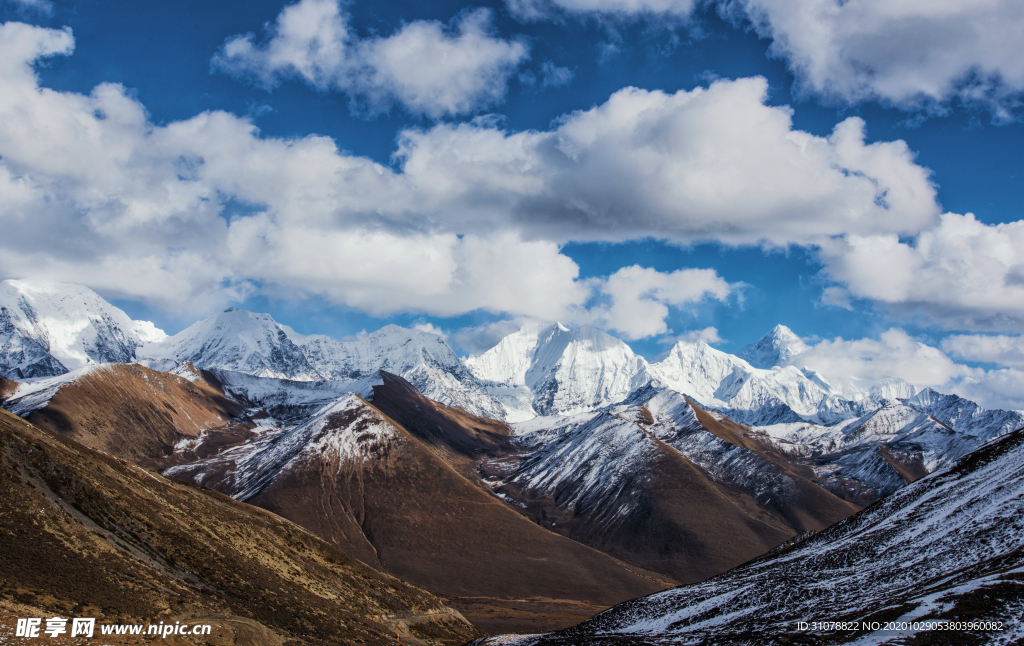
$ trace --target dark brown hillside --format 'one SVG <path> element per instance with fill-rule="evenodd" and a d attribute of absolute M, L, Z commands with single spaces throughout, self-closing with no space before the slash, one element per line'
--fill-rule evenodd
<path fill-rule="evenodd" d="M 445 405 L 423 396 L 417 389 L 404 379 L 381 370 L 382 385 L 373 387 L 373 405 L 404 428 L 457 470 L 474 482 L 478 482 L 477 465 L 481 459 L 501 456 L 518 451 L 511 443 L 512 430 L 503 422 L 473 415 L 459 408 Z"/>
<path fill-rule="evenodd" d="M 430 594 L 362 564 L 289 521 L 208 490 L 165 479 L 143 469 L 36 428 L 5 411 L 0 414 L 0 616 L 41 616 L 32 609 L 44 609 L 48 616 L 96 616 L 115 623 L 192 621 L 216 625 L 210 644 L 252 643 L 257 644 L 396 644 L 460 644 L 478 635 L 461 617 Z"/>
<path fill-rule="evenodd" d="M 73 439 L 89 447 L 149 466 L 166 466 L 175 445 L 180 441 L 199 438 L 204 432 L 217 431 L 214 435 L 225 435 L 235 443 L 248 435 L 242 407 L 202 380 L 192 382 L 176 375 L 160 372 L 135 364 L 106 364 L 62 385 L 45 407 L 30 413 L 26 419 L 33 424 Z"/>
<path fill-rule="evenodd" d="M 297 522 L 326 539 L 345 546 L 356 542 L 356 552 L 397 576 L 440 595 L 458 599 L 455 606 L 473 610 L 469 618 L 486 629 L 529 630 L 571 623 L 573 616 L 587 615 L 617 602 L 663 589 L 672 582 L 628 567 L 605 554 L 543 529 L 461 474 L 423 441 L 364 401 L 356 414 L 329 416 L 308 444 L 346 437 L 361 447 L 362 455 L 341 457 L 331 451 L 298 453 L 249 501 Z M 232 493 L 232 467 L 213 459 L 176 469 L 174 477 L 189 477 Z M 369 423 L 384 431 L 376 435 L 365 430 Z M 361 531 L 362 545 L 351 534 L 353 527 Z"/>
<path fill-rule="evenodd" d="M 797 533 L 822 530 L 860 510 L 861 506 L 842 499 L 815 483 L 815 474 L 809 466 L 791 460 L 768 442 L 751 434 L 750 429 L 728 418 L 717 419 L 687 397 L 702 426 L 718 437 L 736 446 L 748 449 L 789 477 L 792 485 L 785 497 L 763 505 L 782 519 Z"/>
<path fill-rule="evenodd" d="M 792 464 L 741 433 L 745 429 L 727 419 L 718 420 L 694 406 L 697 415 L 680 425 L 654 416 L 644 405 L 569 421 L 543 436 L 543 442 L 524 437 L 522 453 L 481 462 L 481 473 L 497 492 L 518 503 L 523 513 L 543 526 L 634 565 L 662 573 L 686 583 L 704 580 L 741 564 L 802 533 L 821 530 L 859 510 L 815 484 L 803 474 L 814 475 L 810 468 Z"/>
<path fill-rule="evenodd" d="M 18 385 L 18 383 L 1 376 L 0 377 L 0 403 L 6 401 L 14 392 Z"/>
<path fill-rule="evenodd" d="M 718 482 L 675 451 L 665 447 L 625 484 L 613 504 L 623 513 L 610 513 L 605 505 L 572 510 L 566 509 L 556 498 L 535 496 L 510 484 L 500 489 L 525 504 L 527 513 L 555 531 L 630 563 L 671 576 L 684 584 L 703 580 L 762 554 L 795 534 L 781 519 L 759 507 L 754 499 L 743 491 Z"/>

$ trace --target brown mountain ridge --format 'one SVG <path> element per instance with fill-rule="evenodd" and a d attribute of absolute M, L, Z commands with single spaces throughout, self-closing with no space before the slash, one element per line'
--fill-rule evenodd
<path fill-rule="evenodd" d="M 537 526 L 490 492 L 471 474 L 469 454 L 501 450 L 508 441 L 502 424 L 432 402 L 399 377 L 384 374 L 384 385 L 374 388 L 374 402 L 380 401 L 406 421 L 407 427 L 356 396 L 292 432 L 293 436 L 259 448 L 256 456 L 238 450 L 169 470 L 167 474 L 210 486 L 291 519 L 372 564 L 448 599 L 478 625 L 486 629 L 534 630 L 571 621 L 574 616 L 589 615 L 616 602 L 654 592 L 672 584 L 671 580 L 627 565 L 598 551 Z M 357 453 L 346 453 L 350 444 L 359 448 Z M 256 480 L 258 490 L 247 489 Z"/>
<path fill-rule="evenodd" d="M 204 644 L 231 644 L 240 633 L 255 644 L 460 644 L 480 634 L 459 615 L 430 594 L 369 567 L 283 518 L 208 490 L 167 479 L 63 437 L 44 431 L 5 411 L 0 411 L 0 596 L 3 614 L 39 616 L 39 610 L 58 616 L 97 616 L 101 622 L 193 622 L 214 624 L 216 631 Z"/>

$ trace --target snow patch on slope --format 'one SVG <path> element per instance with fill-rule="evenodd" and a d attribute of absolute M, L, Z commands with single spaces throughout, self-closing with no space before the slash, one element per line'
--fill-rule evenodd
<path fill-rule="evenodd" d="M 290 430 L 279 433 L 267 433 L 260 440 L 229 449 L 216 457 L 169 469 L 164 474 L 170 477 L 207 471 L 216 472 L 216 468 L 204 468 L 219 463 L 233 463 L 226 490 L 234 498 L 244 501 L 256 495 L 281 475 L 303 469 L 306 463 L 316 460 L 332 465 L 339 472 L 350 463 L 378 459 L 382 449 L 400 437 L 398 430 L 381 414 L 354 393 L 347 393 L 319 410 L 304 423 Z"/>
<path fill-rule="evenodd" d="M 63 387 L 76 381 L 82 377 L 91 373 L 106 368 L 101 365 L 91 365 L 55 377 L 20 383 L 17 388 L 2 406 L 12 413 L 19 416 L 24 417 L 35 411 L 46 407 L 55 394 Z"/>

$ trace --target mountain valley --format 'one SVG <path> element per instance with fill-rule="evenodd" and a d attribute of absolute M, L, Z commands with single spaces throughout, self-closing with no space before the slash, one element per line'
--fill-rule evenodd
<path fill-rule="evenodd" d="M 393 326 L 342 341 L 319 335 L 303 336 L 265 315 L 230 308 L 169 337 L 75 286 L 7 281 L 1 294 L 8 322 L 0 331 L 0 400 L 3 406 L 54 439 L 152 469 L 215 496 L 211 489 L 292 522 L 333 550 L 432 593 L 486 632 L 546 632 L 571 626 L 610 606 L 676 585 L 718 580 L 759 562 L 778 545 L 809 544 L 892 498 L 1024 426 L 1024 412 L 986 410 L 965 399 L 889 379 L 853 393 L 794 363 L 807 346 L 783 325 L 733 356 L 699 342 L 680 341 L 651 362 L 633 352 L 625 343 L 595 328 L 529 324 L 480 355 L 461 360 L 441 336 Z"/>
<path fill-rule="evenodd" d="M 1023 428 L 995 440 L 820 533 L 777 550 L 709 580 L 621 604 L 572 629 L 543 636 L 505 637 L 477 644 L 536 646 L 579 644 L 753 644 L 778 643 L 839 644 L 1020 644 L 1024 638 L 1024 487 L 1024 432 Z"/>

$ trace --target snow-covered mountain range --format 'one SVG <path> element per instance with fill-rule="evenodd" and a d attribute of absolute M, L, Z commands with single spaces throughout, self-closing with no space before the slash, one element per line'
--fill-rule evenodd
<path fill-rule="evenodd" d="M 256 377 L 301 382 L 351 382 L 374 378 L 380 369 L 402 376 L 428 397 L 449 405 L 458 406 L 472 413 L 497 418 L 504 417 L 504 409 L 484 389 L 441 336 L 391 325 L 348 341 L 340 341 L 324 335 L 302 335 L 272 319 L 269 315 L 228 308 L 203 320 L 164 340 L 144 346 L 138 353 L 140 361 L 152 367 L 167 367 L 186 360 L 201 368 L 236 372 Z"/>
<path fill-rule="evenodd" d="M 167 336 L 149 322 L 131 320 L 124 312 L 110 304 L 93 291 L 80 285 L 31 280 L 7 280 L 0 283 L 0 375 L 19 380 L 57 376 L 92 364 L 132 362 L 135 358 L 137 348 L 148 342 L 158 341 Z"/>
<path fill-rule="evenodd" d="M 1024 425 L 1024 413 L 1017 411 L 985 411 L 972 402 L 889 378 L 851 399 L 814 371 L 791 364 L 808 346 L 781 324 L 733 356 L 701 342 L 680 341 L 650 362 L 635 353 L 622 341 L 590 326 L 571 330 L 559 324 L 528 326 L 508 336 L 487 352 L 461 360 L 441 336 L 391 325 L 344 341 L 321 335 L 301 335 L 267 315 L 229 308 L 168 337 L 148 322 L 134 321 L 87 288 L 75 285 L 7 280 L 0 290 L 0 375 L 19 380 L 47 377 L 95 363 L 137 361 L 155 369 L 170 370 L 186 360 L 197 367 L 221 372 L 222 381 L 255 405 L 282 410 L 294 424 L 339 393 L 364 390 L 381 369 L 403 377 L 427 397 L 478 415 L 520 424 L 538 417 L 595 414 L 625 402 L 640 404 L 661 389 L 681 393 L 705 409 L 752 427 L 752 433 L 774 444 L 779 451 L 813 465 L 819 477 L 834 484 L 835 493 L 852 479 L 862 485 L 863 494 L 873 499 L 922 474 L 935 470 L 994 437 Z"/>
<path fill-rule="evenodd" d="M 137 322 L 84 287 L 10 282 L 4 284 L 5 360 L 0 395 L 9 411 L 54 420 L 75 417 L 77 402 L 96 400 L 84 387 L 110 385 L 122 406 L 162 416 L 180 405 L 162 400 L 148 382 L 161 373 L 128 365 L 147 385 L 130 392 L 107 377 L 101 363 L 133 363 L 177 375 L 180 388 L 202 387 L 214 403 L 208 424 L 183 432 L 172 422 L 155 458 L 173 466 L 166 474 L 191 479 L 284 515 L 370 559 L 408 545 L 406 515 L 439 523 L 432 538 L 439 547 L 466 524 L 448 515 L 450 502 L 422 494 L 454 487 L 490 510 L 471 533 L 483 560 L 495 558 L 494 519 L 536 532 L 537 539 L 609 556 L 681 582 L 706 580 L 805 532 L 820 531 L 873 502 L 950 465 L 989 442 L 1024 426 L 1024 411 L 989 411 L 968 400 L 889 378 L 852 397 L 798 362 L 807 345 L 782 325 L 733 356 L 701 342 L 679 342 L 649 362 L 622 341 L 590 326 L 572 330 L 557 323 L 524 327 L 479 356 L 460 359 L 442 336 L 393 326 L 344 340 L 298 333 L 267 315 L 227 308 L 168 338 L 150 324 Z M 378 530 L 362 521 L 369 476 L 375 477 Z M 395 478 L 406 478 L 401 514 L 395 514 Z M 414 454 L 424 472 L 402 460 Z M 335 506 L 325 517 L 319 501 Z M 425 562 L 421 553 L 407 562 Z"/>

